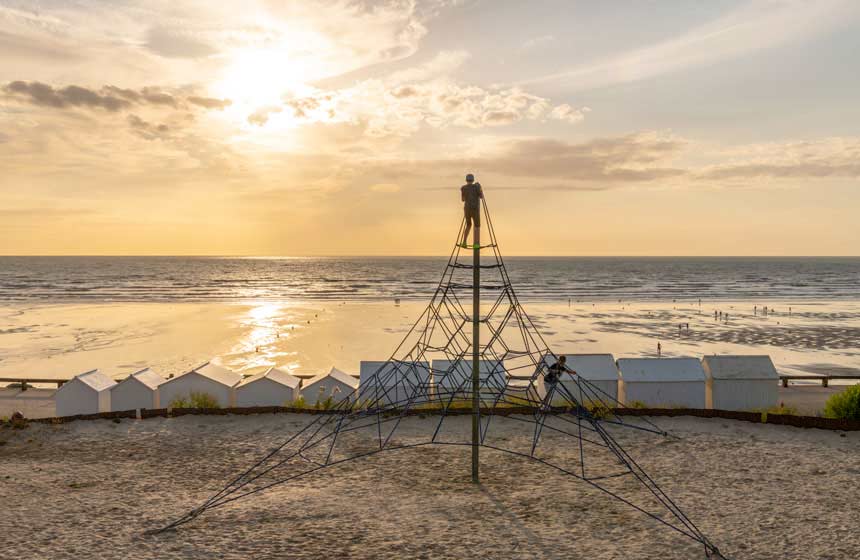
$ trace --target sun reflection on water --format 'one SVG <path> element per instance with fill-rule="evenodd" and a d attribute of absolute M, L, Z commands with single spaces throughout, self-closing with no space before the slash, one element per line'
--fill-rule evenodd
<path fill-rule="evenodd" d="M 245 313 L 238 317 L 239 326 L 246 329 L 231 350 L 227 360 L 230 367 L 241 373 L 256 373 L 270 367 L 279 367 L 292 372 L 298 368 L 297 353 L 283 350 L 282 345 L 291 337 L 296 326 L 292 319 L 288 304 L 262 301 L 254 301 Z"/>

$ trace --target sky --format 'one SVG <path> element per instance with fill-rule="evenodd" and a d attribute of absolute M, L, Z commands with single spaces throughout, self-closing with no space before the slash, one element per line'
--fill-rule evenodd
<path fill-rule="evenodd" d="M 860 4 L 854 0 L 655 1 L 322 0 L 215 2 L 200 0 L 0 0 L 0 255 L 437 255 L 450 253 L 462 216 L 459 188 L 470 171 L 481 182 L 502 251 L 510 255 L 860 255 L 860 79 Z"/>

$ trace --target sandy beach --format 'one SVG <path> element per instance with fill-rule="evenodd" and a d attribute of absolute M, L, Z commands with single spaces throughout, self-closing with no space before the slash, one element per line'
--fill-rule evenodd
<path fill-rule="evenodd" d="M 32 425 L 23 430 L 0 430 L 0 499 L 5 519 L 25 522 L 21 530 L 0 532 L 0 548 L 8 558 L 278 558 L 414 558 L 700 558 L 702 553 L 695 543 L 664 529 L 646 517 L 584 485 L 531 462 L 490 451 L 482 454 L 483 480 L 479 488 L 469 483 L 467 449 L 432 447 L 391 453 L 342 465 L 211 512 L 176 532 L 148 537 L 142 533 L 194 507 L 244 466 L 308 421 L 305 415 L 263 415 L 247 417 L 188 417 L 134 421 L 80 421 L 58 426 Z M 860 541 L 852 516 L 860 495 L 856 482 L 860 460 L 860 434 L 828 432 L 721 420 L 662 418 L 657 423 L 681 439 L 669 439 L 642 432 L 613 430 L 615 436 L 722 551 L 732 558 L 850 559 L 860 555 Z M 399 442 L 418 441 L 430 428 L 433 419 L 408 418 L 399 432 Z M 579 450 L 569 442 L 548 436 L 547 449 L 559 461 Z M 518 422 L 496 425 L 511 445 L 530 437 Z M 468 418 L 458 418 L 454 429 L 468 430 Z"/>

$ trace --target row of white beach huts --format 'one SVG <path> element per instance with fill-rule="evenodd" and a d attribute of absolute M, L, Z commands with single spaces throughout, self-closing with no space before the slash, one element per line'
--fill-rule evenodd
<path fill-rule="evenodd" d="M 279 368 L 272 368 L 251 377 L 245 377 L 222 366 L 207 363 L 178 376 L 165 379 L 147 367 L 118 382 L 96 370 L 80 374 L 62 386 L 55 394 L 56 414 L 61 416 L 141 409 L 166 408 L 177 399 L 186 399 L 193 393 L 203 393 L 214 399 L 220 407 L 287 406 L 301 399 L 306 406 L 314 406 L 326 399 L 336 402 L 349 395 L 361 385 L 373 382 L 393 385 L 395 377 L 376 374 L 386 362 L 361 361 L 359 378 L 334 368 L 327 373 L 303 380 Z M 626 406 L 703 408 L 729 410 L 761 410 L 777 406 L 779 374 L 768 356 L 708 356 L 704 358 L 624 358 L 615 360 L 611 354 L 566 354 L 568 368 L 574 371 L 596 390 L 590 392 L 611 405 L 615 401 Z M 470 375 L 470 362 L 455 364 L 446 360 L 435 360 L 431 363 L 423 362 L 409 368 L 410 383 L 433 387 L 433 372 L 459 371 L 461 381 Z M 502 363 L 486 361 L 480 365 L 482 385 L 506 388 L 513 394 L 529 382 L 507 376 Z M 565 375 L 560 384 L 580 401 L 582 387 L 570 376 Z M 440 391 L 458 383 L 458 377 L 450 374 L 441 377 Z M 562 396 L 555 398 L 553 404 L 566 404 Z M 404 395 L 389 397 L 393 400 L 402 400 Z"/>

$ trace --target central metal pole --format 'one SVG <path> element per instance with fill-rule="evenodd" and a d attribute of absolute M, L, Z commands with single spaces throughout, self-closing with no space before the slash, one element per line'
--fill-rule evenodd
<path fill-rule="evenodd" d="M 480 409 L 479 393 L 480 379 L 479 374 L 480 340 L 479 333 L 480 321 L 480 229 L 477 225 L 474 229 L 473 260 L 473 311 L 472 374 L 472 483 L 479 483 L 479 451 L 480 439 L 479 435 Z"/>

